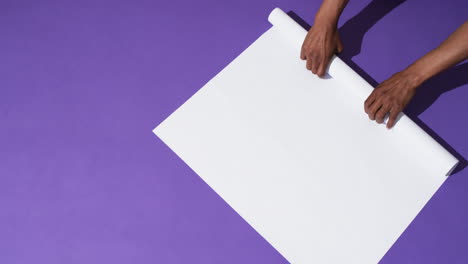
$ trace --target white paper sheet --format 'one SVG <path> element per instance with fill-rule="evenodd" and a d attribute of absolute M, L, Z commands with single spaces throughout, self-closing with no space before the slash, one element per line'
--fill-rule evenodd
<path fill-rule="evenodd" d="M 313 263 L 362 264 L 378 262 L 440 186 L 457 163 L 456 159 L 407 117 L 403 115 L 392 131 L 369 120 L 363 109 L 363 103 L 373 88 L 338 58 L 334 57 L 329 69 L 330 79 L 320 79 L 305 69 L 305 61 L 299 60 L 299 53 L 306 31 L 279 9 L 275 9 L 268 17 L 273 26 L 154 130 L 157 135 L 259 233 L 291 263 Z"/>

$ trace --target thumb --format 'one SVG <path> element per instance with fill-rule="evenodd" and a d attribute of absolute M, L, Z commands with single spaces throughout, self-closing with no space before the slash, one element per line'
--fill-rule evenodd
<path fill-rule="evenodd" d="M 336 35 L 337 41 L 336 39 L 337 43 L 337 53 L 341 53 L 344 48 L 343 44 L 340 37 L 338 33 Z"/>

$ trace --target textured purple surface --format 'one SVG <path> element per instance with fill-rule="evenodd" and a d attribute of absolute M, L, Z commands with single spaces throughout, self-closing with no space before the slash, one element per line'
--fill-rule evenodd
<path fill-rule="evenodd" d="M 319 0 L 286 1 L 252 0 L 222 1 L 217 0 L 139 1 L 8 1 L 2 0 L 0 7 L 0 264 L 36 263 L 40 264 L 85 263 L 287 263 L 282 257 L 150 131 L 271 26 L 265 18 L 276 5 L 286 11 L 292 11 L 310 23 L 319 5 Z M 467 18 L 467 0 L 437 1 L 420 0 L 402 1 L 377 0 L 364 9 L 369 1 L 350 2 L 341 19 L 345 50 L 343 58 L 371 82 L 382 81 L 437 45 Z M 381 262 L 385 264 L 468 263 L 468 169 L 464 169 L 449 178 Z M 465 64 L 440 76 L 426 85 L 408 110 L 411 116 L 421 121 L 462 156 L 468 157 L 468 68 Z"/>

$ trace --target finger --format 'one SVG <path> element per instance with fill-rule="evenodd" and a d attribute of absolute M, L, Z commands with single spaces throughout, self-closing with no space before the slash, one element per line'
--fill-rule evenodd
<path fill-rule="evenodd" d="M 309 37 L 308 39 L 309 34 L 308 33 L 303 41 L 303 43 L 301 47 L 300 57 L 302 60 L 306 60 L 307 58 L 307 53 L 306 51 L 309 44 Z"/>
<path fill-rule="evenodd" d="M 301 48 L 300 57 L 302 60 L 306 60 L 306 57 L 304 48 Z"/>
<path fill-rule="evenodd" d="M 317 74 L 320 62 L 319 58 L 316 55 L 312 60 L 312 72 L 315 74 Z"/>
<path fill-rule="evenodd" d="M 375 120 L 375 116 L 377 112 L 382 106 L 382 104 L 380 100 L 376 100 L 369 109 L 368 115 L 370 119 L 371 120 Z"/>
<path fill-rule="evenodd" d="M 327 67 L 328 67 L 328 64 L 330 60 L 331 55 L 328 56 L 324 58 L 326 59 L 322 59 L 322 60 L 319 66 L 317 75 L 321 77 L 323 77 L 325 75 Z"/>
<path fill-rule="evenodd" d="M 381 108 L 376 112 L 375 117 L 377 123 L 382 124 L 384 120 L 385 116 L 386 116 L 390 109 L 391 108 L 386 105 L 387 104 L 383 104 Z"/>
<path fill-rule="evenodd" d="M 387 128 L 389 129 L 393 127 L 396 123 L 397 118 L 399 114 L 401 111 L 401 109 L 397 107 L 393 107 L 390 112 L 389 119 L 387 123 Z"/>
<path fill-rule="evenodd" d="M 370 108 L 375 101 L 376 95 L 376 91 L 374 90 L 369 96 L 364 103 L 364 109 L 367 114 L 369 113 Z"/>
<path fill-rule="evenodd" d="M 325 67 L 324 65 L 326 64 L 322 63 L 321 63 L 318 68 L 317 73 L 317 74 L 319 77 L 323 77 L 325 74 Z"/>
<path fill-rule="evenodd" d="M 322 63 L 321 61 L 318 67 L 317 74 L 319 77 L 323 77 L 325 72 L 325 66 L 324 66 L 325 64 L 323 60 Z"/>
<path fill-rule="evenodd" d="M 312 70 L 312 60 L 311 56 L 307 56 L 306 66 L 307 70 Z"/>
<path fill-rule="evenodd" d="M 337 35 L 337 53 L 341 53 L 343 51 L 344 47 L 344 46 L 339 35 Z"/>

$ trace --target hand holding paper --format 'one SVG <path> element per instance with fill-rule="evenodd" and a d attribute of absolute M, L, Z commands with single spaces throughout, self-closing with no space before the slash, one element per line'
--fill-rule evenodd
<path fill-rule="evenodd" d="M 334 53 L 340 53 L 343 49 L 343 45 L 340 38 L 337 27 L 338 20 L 341 13 L 348 1 L 347 0 L 331 1 L 325 0 L 322 4 L 315 18 L 315 22 L 307 34 L 302 46 L 300 56 L 302 60 L 306 60 L 306 68 L 319 76 L 324 76 L 325 72 Z"/>
<path fill-rule="evenodd" d="M 423 82 L 442 71 L 468 58 L 468 22 L 467 21 L 437 48 L 433 50 L 418 60 L 403 71 L 395 74 L 390 78 L 379 85 L 371 94 L 365 102 L 365 110 L 371 120 L 375 120 L 379 123 L 382 123 L 385 116 L 389 113 L 389 119 L 386 126 L 390 128 L 394 126 L 398 115 L 406 106 L 415 94 L 417 89 Z"/>
<path fill-rule="evenodd" d="M 398 116 L 410 101 L 415 94 L 417 89 L 423 82 L 442 71 L 468 58 L 468 22 L 466 22 L 436 49 L 432 51 L 420 59 L 403 71 L 395 74 L 390 78 L 379 85 L 371 94 L 364 103 L 364 108 L 370 119 L 375 121 L 380 124 L 384 122 L 384 118 L 388 116 L 387 128 L 391 128 L 395 125 Z M 324 76 L 328 65 L 334 53 L 340 53 L 343 49 L 343 44 L 340 39 L 337 27 L 339 17 L 349 0 L 324 0 L 320 8 L 315 17 L 314 23 L 304 40 L 301 50 L 301 59 L 306 60 L 306 68 L 319 76 Z"/>
<path fill-rule="evenodd" d="M 364 103 L 365 112 L 366 112 L 371 120 L 376 120 L 376 122 L 380 124 L 384 122 L 385 117 L 389 112 L 389 118 L 387 124 L 387 128 L 392 128 L 395 124 L 399 113 L 403 111 L 403 110 L 412 98 L 416 92 L 417 84 L 413 77 L 405 72 L 399 72 L 379 85 L 371 94 Z"/>

